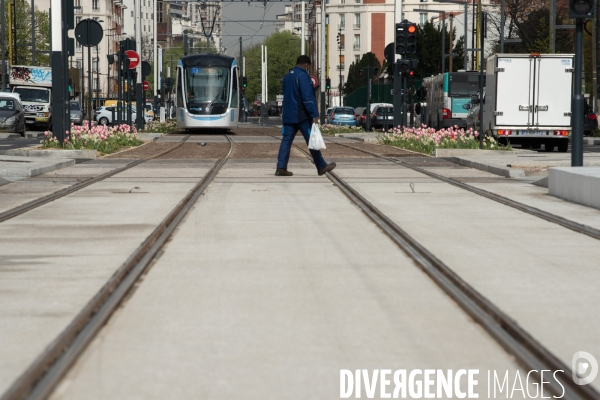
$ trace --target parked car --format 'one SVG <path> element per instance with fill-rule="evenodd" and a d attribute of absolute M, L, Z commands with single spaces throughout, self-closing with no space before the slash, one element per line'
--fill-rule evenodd
<path fill-rule="evenodd" d="M 116 114 L 117 114 L 117 106 L 103 106 L 96 109 L 94 113 L 94 120 L 98 122 L 101 125 L 105 125 L 112 124 L 113 110 L 115 115 L 115 119 L 117 118 Z M 144 115 L 146 123 L 152 121 L 152 117 L 146 113 Z M 137 116 L 135 107 L 133 107 L 132 116 L 132 121 L 136 121 L 135 120 Z M 124 112 L 123 118 L 126 119 L 126 109 Z"/>
<path fill-rule="evenodd" d="M 357 119 L 358 126 L 363 127 L 361 128 L 366 129 L 366 117 L 368 109 L 366 108 L 364 108 Z"/>
<path fill-rule="evenodd" d="M 393 107 L 386 106 L 382 107 L 377 107 L 371 115 L 371 127 L 374 129 L 381 129 L 387 127 L 388 129 L 393 128 L 394 124 L 394 111 Z"/>
<path fill-rule="evenodd" d="M 325 116 L 325 123 L 329 124 L 330 123 L 330 119 L 331 111 L 334 109 L 331 107 L 329 108 L 327 108 Z"/>
<path fill-rule="evenodd" d="M 585 136 L 590 136 L 594 130 L 598 129 L 598 124 L 597 117 L 592 108 L 586 103 L 584 103 L 584 115 L 583 130 Z"/>
<path fill-rule="evenodd" d="M 331 113 L 330 120 L 330 124 L 334 125 L 357 126 L 357 117 L 355 113 L 354 108 L 350 107 L 334 107 Z"/>
<path fill-rule="evenodd" d="M 154 118 L 154 113 L 153 104 L 147 102 L 145 105 L 146 113 L 150 115 L 150 116 Z"/>
<path fill-rule="evenodd" d="M 466 121 L 466 129 L 472 128 L 474 130 L 479 132 L 480 128 L 480 124 L 479 115 L 480 106 L 479 95 L 475 95 L 477 96 L 473 96 L 471 102 L 463 105 L 464 109 L 468 110 Z M 485 91 L 484 93 L 484 103 L 485 101 Z"/>
<path fill-rule="evenodd" d="M 25 114 L 22 106 L 19 100 L 13 96 L 7 96 L 3 94 L 0 94 L 0 130 L 11 132 L 19 133 L 23 136 L 25 136 Z"/>
<path fill-rule="evenodd" d="M 70 119 L 72 123 L 78 125 L 82 125 L 84 117 L 83 111 L 82 110 L 78 102 L 72 101 L 70 103 Z"/>

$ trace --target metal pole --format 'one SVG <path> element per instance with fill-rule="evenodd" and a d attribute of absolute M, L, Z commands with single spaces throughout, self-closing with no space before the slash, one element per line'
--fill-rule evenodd
<path fill-rule="evenodd" d="M 556 0 L 550 0 L 549 24 L 549 28 L 550 32 L 549 31 L 550 41 L 550 53 L 555 53 L 556 25 Z"/>
<path fill-rule="evenodd" d="M 119 126 L 122 122 L 122 63 L 123 61 L 121 47 L 121 43 L 119 40 L 119 48 L 117 54 L 118 63 L 117 72 L 117 117 L 116 119 Z M 110 121 L 114 124 L 115 121 Z"/>
<path fill-rule="evenodd" d="M 153 89 L 155 101 L 158 94 L 157 86 L 158 78 L 158 54 L 157 31 L 157 22 L 158 18 L 157 11 L 157 4 L 158 0 L 153 0 L 153 10 L 154 14 L 153 23 L 153 52 L 154 74 L 154 79 L 153 83 L 154 87 Z M 163 18 L 165 17 L 163 14 Z M 161 5 L 162 8 L 162 2 Z"/>
<path fill-rule="evenodd" d="M 504 33 L 505 25 L 505 0 L 501 0 L 501 16 L 500 37 L 500 53 L 504 53 L 504 45 L 505 31 Z M 551 0 L 551 4 L 554 1 L 556 0 Z M 553 15 L 552 13 L 551 11 L 551 15 Z"/>
<path fill-rule="evenodd" d="M 36 65 L 35 52 L 36 54 L 35 45 L 36 41 L 35 40 L 35 14 L 34 9 L 35 11 L 35 0 L 31 0 L 31 26 L 32 54 L 32 65 Z M 2 22 L 3 24 L 3 19 Z"/>
<path fill-rule="evenodd" d="M 243 114 L 245 114 L 244 103 L 245 103 L 244 99 L 245 93 L 244 89 L 242 85 L 242 76 L 244 75 L 238 74 L 238 81 L 237 83 L 239 90 L 240 95 L 239 108 L 243 111 L 239 112 L 238 121 L 239 122 L 243 122 Z M 243 61 L 242 37 L 239 38 L 240 51 L 239 62 L 242 63 Z"/>
<path fill-rule="evenodd" d="M 6 89 L 6 84 L 5 80 L 6 76 L 5 63 L 5 26 L 4 22 L 5 18 L 5 10 L 4 0 L 0 0 L 0 21 L 2 22 L 0 25 L 0 39 L 1 65 L 0 67 L 1 79 L 2 82 L 1 87 L 3 93 Z"/>
<path fill-rule="evenodd" d="M 442 19 L 443 17 L 442 24 L 442 73 L 446 73 L 445 62 L 446 57 L 445 50 L 445 23 L 446 13 L 442 11 Z"/>
<path fill-rule="evenodd" d="M 301 55 L 305 55 L 305 40 L 304 42 L 305 34 L 305 0 L 301 1 Z"/>
<path fill-rule="evenodd" d="M 321 17 L 320 42 L 321 42 L 319 50 L 320 54 L 320 88 L 321 95 L 320 96 L 320 123 L 322 126 L 325 122 L 325 115 L 326 111 L 325 104 L 325 95 L 326 79 L 327 71 L 325 70 L 326 64 L 326 16 L 325 5 L 326 1 L 321 1 Z"/>
<path fill-rule="evenodd" d="M 479 114 L 480 128 L 479 137 L 479 141 L 480 149 L 484 148 L 483 147 L 483 137 L 484 133 L 483 118 L 483 91 L 484 63 L 484 40 L 485 36 L 484 25 L 484 21 L 487 17 L 486 13 L 482 11 L 480 14 L 480 26 L 479 24 L 480 30 L 479 35 L 481 44 L 480 57 L 480 64 L 479 85 L 480 101 Z"/>
<path fill-rule="evenodd" d="M 52 42 L 51 63 L 53 75 L 52 84 L 52 90 L 53 134 L 58 140 L 61 145 L 64 143 L 65 134 L 67 123 L 64 119 L 64 88 L 63 81 L 64 69 L 62 52 L 64 48 L 62 43 L 64 42 L 62 32 L 65 31 L 66 20 L 63 16 L 64 12 L 64 0 L 51 0 L 51 8 L 53 11 L 51 17 Z"/>
<path fill-rule="evenodd" d="M 449 43 L 449 55 L 450 53 L 449 62 L 449 72 L 453 72 L 453 56 L 452 58 L 453 50 L 453 35 L 452 37 L 453 29 L 453 17 L 454 17 L 452 13 L 450 13 L 449 20 L 450 18 L 450 23 L 449 36 L 450 34 Z"/>
<path fill-rule="evenodd" d="M 92 82 L 91 65 L 92 67 L 91 60 L 91 46 L 88 46 L 88 104 L 89 104 L 88 108 L 89 112 L 88 115 L 88 119 L 89 127 L 93 126 L 92 125 Z M 87 24 L 88 30 L 88 38 L 90 37 L 89 28 L 90 24 L 89 23 Z"/>
<path fill-rule="evenodd" d="M 475 21 L 476 17 L 475 6 L 475 0 L 471 0 L 472 2 L 472 26 L 471 35 L 472 37 L 471 48 L 474 49 L 476 48 L 475 42 Z M 475 65 L 476 51 L 472 49 L 471 60 L 471 70 L 475 70 Z"/>
<path fill-rule="evenodd" d="M 583 120 L 581 116 L 584 114 L 584 100 L 582 94 L 582 88 L 581 84 L 582 80 L 583 54 L 583 28 L 584 20 L 578 18 L 576 22 L 575 39 L 574 79 L 573 98 L 572 129 L 572 154 L 571 167 L 579 167 L 583 166 Z"/>
<path fill-rule="evenodd" d="M 465 0 L 464 7 L 465 5 L 464 16 L 464 51 L 463 49 L 464 61 L 463 66 L 465 70 L 467 70 L 468 58 L 466 49 L 468 48 L 467 45 L 467 38 L 468 30 L 467 32 L 468 18 L 468 4 L 467 0 Z"/>
<path fill-rule="evenodd" d="M 138 50 L 140 55 L 138 60 L 138 64 L 135 71 L 137 72 L 137 78 L 135 83 L 136 103 L 136 127 L 139 131 L 144 128 L 145 121 L 144 117 L 145 111 L 142 98 L 143 94 L 142 83 L 142 62 L 141 58 L 143 53 L 142 49 L 141 12 L 141 0 L 136 1 L 136 24 L 135 37 L 140 46 Z"/>

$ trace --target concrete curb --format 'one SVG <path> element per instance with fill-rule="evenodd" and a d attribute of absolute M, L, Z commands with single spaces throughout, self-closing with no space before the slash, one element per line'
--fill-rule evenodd
<path fill-rule="evenodd" d="M 491 150 L 469 149 L 435 149 L 435 157 L 445 158 L 467 156 L 497 155 L 512 155 L 518 153 L 535 153 L 531 150 L 527 150 L 513 149 L 512 151 L 502 150 Z"/>
<path fill-rule="evenodd" d="M 30 161 L 19 159 L 21 157 L 12 157 L 8 156 L 9 158 L 4 159 L 0 166 L 0 177 L 7 178 L 27 178 L 75 165 L 75 160 L 71 159 L 67 159 L 58 161 L 51 161 L 49 160 L 45 162 L 35 161 Z"/>
<path fill-rule="evenodd" d="M 559 167 L 559 168 L 549 168 L 548 182 L 549 194 L 556 197 L 575 203 L 598 209 L 600 209 L 600 197 L 597 196 L 600 191 L 600 167 Z"/>
<path fill-rule="evenodd" d="M 18 133 L 0 133 L 0 139 L 7 139 L 5 140 L 12 139 L 16 139 L 21 138 L 21 135 Z"/>
<path fill-rule="evenodd" d="M 517 169 L 506 167 L 489 165 L 484 163 L 458 157 L 452 157 L 452 161 L 460 165 L 481 170 L 487 172 L 504 177 L 511 178 L 525 177 L 525 171 Z"/>
<path fill-rule="evenodd" d="M 600 145 L 600 138 L 584 138 L 584 143 L 585 141 L 587 145 Z"/>
<path fill-rule="evenodd" d="M 95 150 L 45 150 L 23 149 L 13 149 L 11 150 L 6 150 L 0 151 L 0 155 L 5 155 L 27 157 L 43 157 L 48 158 L 71 159 L 97 159 L 97 154 Z"/>
<path fill-rule="evenodd" d="M 151 142 L 156 140 L 164 135 L 163 133 L 138 133 L 137 136 L 139 139 L 145 142 Z"/>

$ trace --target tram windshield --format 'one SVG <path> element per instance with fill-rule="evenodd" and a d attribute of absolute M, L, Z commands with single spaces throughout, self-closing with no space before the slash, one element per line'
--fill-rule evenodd
<path fill-rule="evenodd" d="M 185 68 L 185 80 L 187 100 L 188 106 L 192 105 L 207 104 L 229 104 L 230 74 L 230 68 L 224 67 L 204 67 L 196 66 Z"/>

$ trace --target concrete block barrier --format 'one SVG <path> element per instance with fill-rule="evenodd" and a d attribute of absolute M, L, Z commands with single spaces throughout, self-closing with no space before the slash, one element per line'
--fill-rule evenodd
<path fill-rule="evenodd" d="M 548 182 L 549 194 L 553 196 L 561 198 L 571 202 L 580 204 L 595 208 L 600 209 L 600 167 L 561 167 L 557 168 L 551 168 L 549 171 Z"/>

